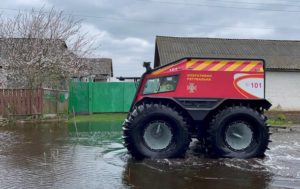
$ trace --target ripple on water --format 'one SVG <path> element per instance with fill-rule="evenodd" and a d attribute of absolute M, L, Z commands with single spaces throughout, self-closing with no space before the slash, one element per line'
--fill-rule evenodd
<path fill-rule="evenodd" d="M 266 157 L 262 162 L 261 160 L 262 165 L 268 167 L 275 176 L 278 176 L 278 178 L 297 178 L 297 175 L 300 170 L 300 149 L 299 140 L 299 133 L 274 133 L 272 136 L 273 143 L 270 146 L 270 150 L 266 152 Z"/>
<path fill-rule="evenodd" d="M 123 146 L 122 144 L 118 143 L 113 143 L 105 147 L 107 149 L 103 152 L 103 156 L 102 156 L 104 161 L 109 164 L 115 166 L 123 167 L 125 163 L 124 160 L 125 155 L 126 157 L 127 151 Z"/>
<path fill-rule="evenodd" d="M 0 135 L 0 184 L 1 188 L 21 188 L 25 186 L 29 188 L 125 188 L 170 188 L 174 189 L 181 188 L 196 188 L 200 186 L 204 188 L 269 188 L 278 187 L 295 188 L 300 185 L 300 140 L 299 133 L 275 133 L 272 137 L 273 142 L 270 146 L 271 150 L 267 151 L 265 159 L 250 159 L 246 160 L 232 159 L 212 159 L 192 149 L 187 152 L 186 159 L 168 159 L 135 161 L 127 154 L 127 150 L 122 145 L 121 135 L 120 131 L 91 131 L 86 132 L 86 125 L 79 129 L 78 135 L 66 127 L 46 126 L 40 127 L 0 128 Z M 96 126 L 90 127 L 96 130 Z"/>

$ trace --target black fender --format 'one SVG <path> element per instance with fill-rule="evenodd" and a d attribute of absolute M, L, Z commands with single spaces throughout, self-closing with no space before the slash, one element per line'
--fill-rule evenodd
<path fill-rule="evenodd" d="M 205 98 L 183 98 L 163 97 L 145 97 L 133 105 L 135 106 L 145 103 L 160 103 L 172 106 L 174 106 L 182 111 L 195 121 L 201 121 L 205 120 L 209 116 L 214 114 L 221 109 L 231 106 L 245 106 L 253 108 L 263 112 L 264 110 L 268 110 L 272 105 L 270 102 L 265 99 L 227 99 Z"/>

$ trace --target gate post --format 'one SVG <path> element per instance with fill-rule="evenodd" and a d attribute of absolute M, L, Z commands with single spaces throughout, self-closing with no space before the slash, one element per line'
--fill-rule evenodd
<path fill-rule="evenodd" d="M 93 91 L 93 84 L 90 80 L 88 83 L 88 102 L 89 114 L 92 114 L 93 112 L 93 93 L 92 95 Z"/>

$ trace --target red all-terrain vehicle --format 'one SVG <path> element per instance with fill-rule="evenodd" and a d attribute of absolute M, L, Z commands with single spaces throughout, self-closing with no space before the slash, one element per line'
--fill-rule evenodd
<path fill-rule="evenodd" d="M 269 140 L 269 129 L 266 123 L 266 118 L 263 113 L 272 106 L 265 98 L 265 83 L 264 60 L 252 59 L 185 58 L 152 70 L 149 64 L 145 66 L 147 70 L 142 76 L 133 102 L 127 118 L 123 124 L 123 132 L 124 144 L 132 156 L 136 158 L 167 158 L 182 157 L 188 148 L 192 137 L 197 138 L 202 144 L 210 155 L 217 157 L 243 158 L 262 157 L 268 146 Z"/>

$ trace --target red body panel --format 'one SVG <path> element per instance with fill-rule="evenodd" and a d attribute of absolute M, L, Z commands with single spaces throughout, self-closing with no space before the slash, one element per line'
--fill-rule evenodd
<path fill-rule="evenodd" d="M 148 74 L 146 74 L 141 84 L 140 90 L 137 95 L 135 101 L 136 102 L 147 96 L 164 97 L 197 98 L 215 98 L 238 99 L 260 99 L 264 98 L 264 81 L 265 77 L 264 72 L 264 62 L 261 60 L 248 60 L 204 59 L 187 59 L 159 68 Z M 169 76 L 172 75 L 179 75 L 179 79 L 177 85 L 176 90 L 171 92 L 153 93 L 154 94 L 143 95 L 143 92 L 147 79 L 165 76 Z"/>

